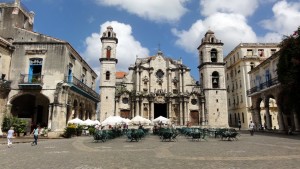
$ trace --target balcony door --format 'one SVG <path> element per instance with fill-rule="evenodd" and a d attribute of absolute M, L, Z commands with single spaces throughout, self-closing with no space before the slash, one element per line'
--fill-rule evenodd
<path fill-rule="evenodd" d="M 33 58 L 35 59 L 30 59 L 29 71 L 28 76 L 28 83 L 31 83 L 40 82 L 41 80 L 42 64 L 43 60 L 39 58 Z"/>

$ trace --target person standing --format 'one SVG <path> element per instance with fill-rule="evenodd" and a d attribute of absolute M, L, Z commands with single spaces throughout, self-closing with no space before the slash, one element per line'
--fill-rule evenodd
<path fill-rule="evenodd" d="M 239 119 L 238 124 L 239 131 L 241 128 L 241 121 Z"/>
<path fill-rule="evenodd" d="M 253 136 L 254 132 L 254 130 L 255 124 L 251 121 L 250 120 L 249 128 L 251 136 Z"/>
<path fill-rule="evenodd" d="M 34 136 L 34 142 L 33 140 L 32 145 L 37 145 L 37 143 L 39 132 L 39 126 L 37 125 L 34 129 L 32 133 Z"/>
<path fill-rule="evenodd" d="M 12 127 L 11 126 L 9 131 L 8 129 L 7 138 L 7 143 L 9 149 L 12 145 L 12 139 L 14 132 L 14 128 Z"/>

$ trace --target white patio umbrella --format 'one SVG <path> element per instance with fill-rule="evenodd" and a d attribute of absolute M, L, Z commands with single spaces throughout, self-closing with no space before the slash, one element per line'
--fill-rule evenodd
<path fill-rule="evenodd" d="M 101 124 L 100 121 L 96 120 L 94 120 L 94 125 L 100 125 Z"/>
<path fill-rule="evenodd" d="M 92 120 L 88 119 L 84 121 L 83 120 L 82 125 L 84 125 L 91 126 L 95 124 L 96 123 Z"/>
<path fill-rule="evenodd" d="M 124 119 L 119 116 L 109 116 L 108 118 L 103 121 L 102 120 L 102 124 L 101 122 L 102 126 L 111 125 L 122 124 L 123 120 Z"/>
<path fill-rule="evenodd" d="M 83 122 L 81 119 L 77 118 L 73 119 L 68 121 L 68 125 L 69 123 L 72 124 L 80 124 L 80 126 Z"/>
<path fill-rule="evenodd" d="M 148 119 L 142 117 L 138 115 L 136 116 L 135 117 L 131 119 L 131 122 L 134 124 L 149 124 L 147 125 L 151 124 L 151 121 Z"/>
<path fill-rule="evenodd" d="M 123 121 L 125 123 L 128 125 L 128 124 L 132 123 L 130 119 L 126 118 L 124 118 Z"/>
<path fill-rule="evenodd" d="M 153 123 L 159 123 L 166 124 L 170 123 L 170 119 L 166 118 L 162 116 L 160 116 L 156 118 L 153 120 Z"/>

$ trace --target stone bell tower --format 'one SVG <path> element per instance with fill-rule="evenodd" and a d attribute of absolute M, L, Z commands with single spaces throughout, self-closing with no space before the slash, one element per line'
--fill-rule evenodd
<path fill-rule="evenodd" d="M 116 34 L 111 26 L 108 26 L 106 31 L 104 32 L 103 33 L 101 38 L 102 46 L 101 55 L 99 61 L 100 59 L 100 121 L 104 120 L 111 115 L 116 115 L 115 112 L 115 101 L 116 79 L 116 65 L 118 60 L 116 58 L 116 49 L 118 41 L 117 37 L 116 39 Z"/>
<path fill-rule="evenodd" d="M 215 37 L 214 32 L 208 30 L 205 35 L 201 42 L 200 46 L 197 48 L 199 52 L 199 64 L 198 69 L 199 67 L 200 80 L 201 86 L 204 92 L 205 98 L 205 123 L 210 127 L 228 127 L 228 117 L 227 98 L 227 94 L 225 80 L 225 64 L 223 58 L 223 43 Z"/>

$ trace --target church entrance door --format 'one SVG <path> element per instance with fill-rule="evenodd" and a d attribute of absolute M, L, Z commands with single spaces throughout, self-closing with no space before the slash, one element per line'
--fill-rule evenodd
<path fill-rule="evenodd" d="M 156 118 L 160 116 L 162 116 L 168 118 L 167 115 L 167 104 L 156 104 L 155 102 L 154 107 L 154 118 Z"/>

